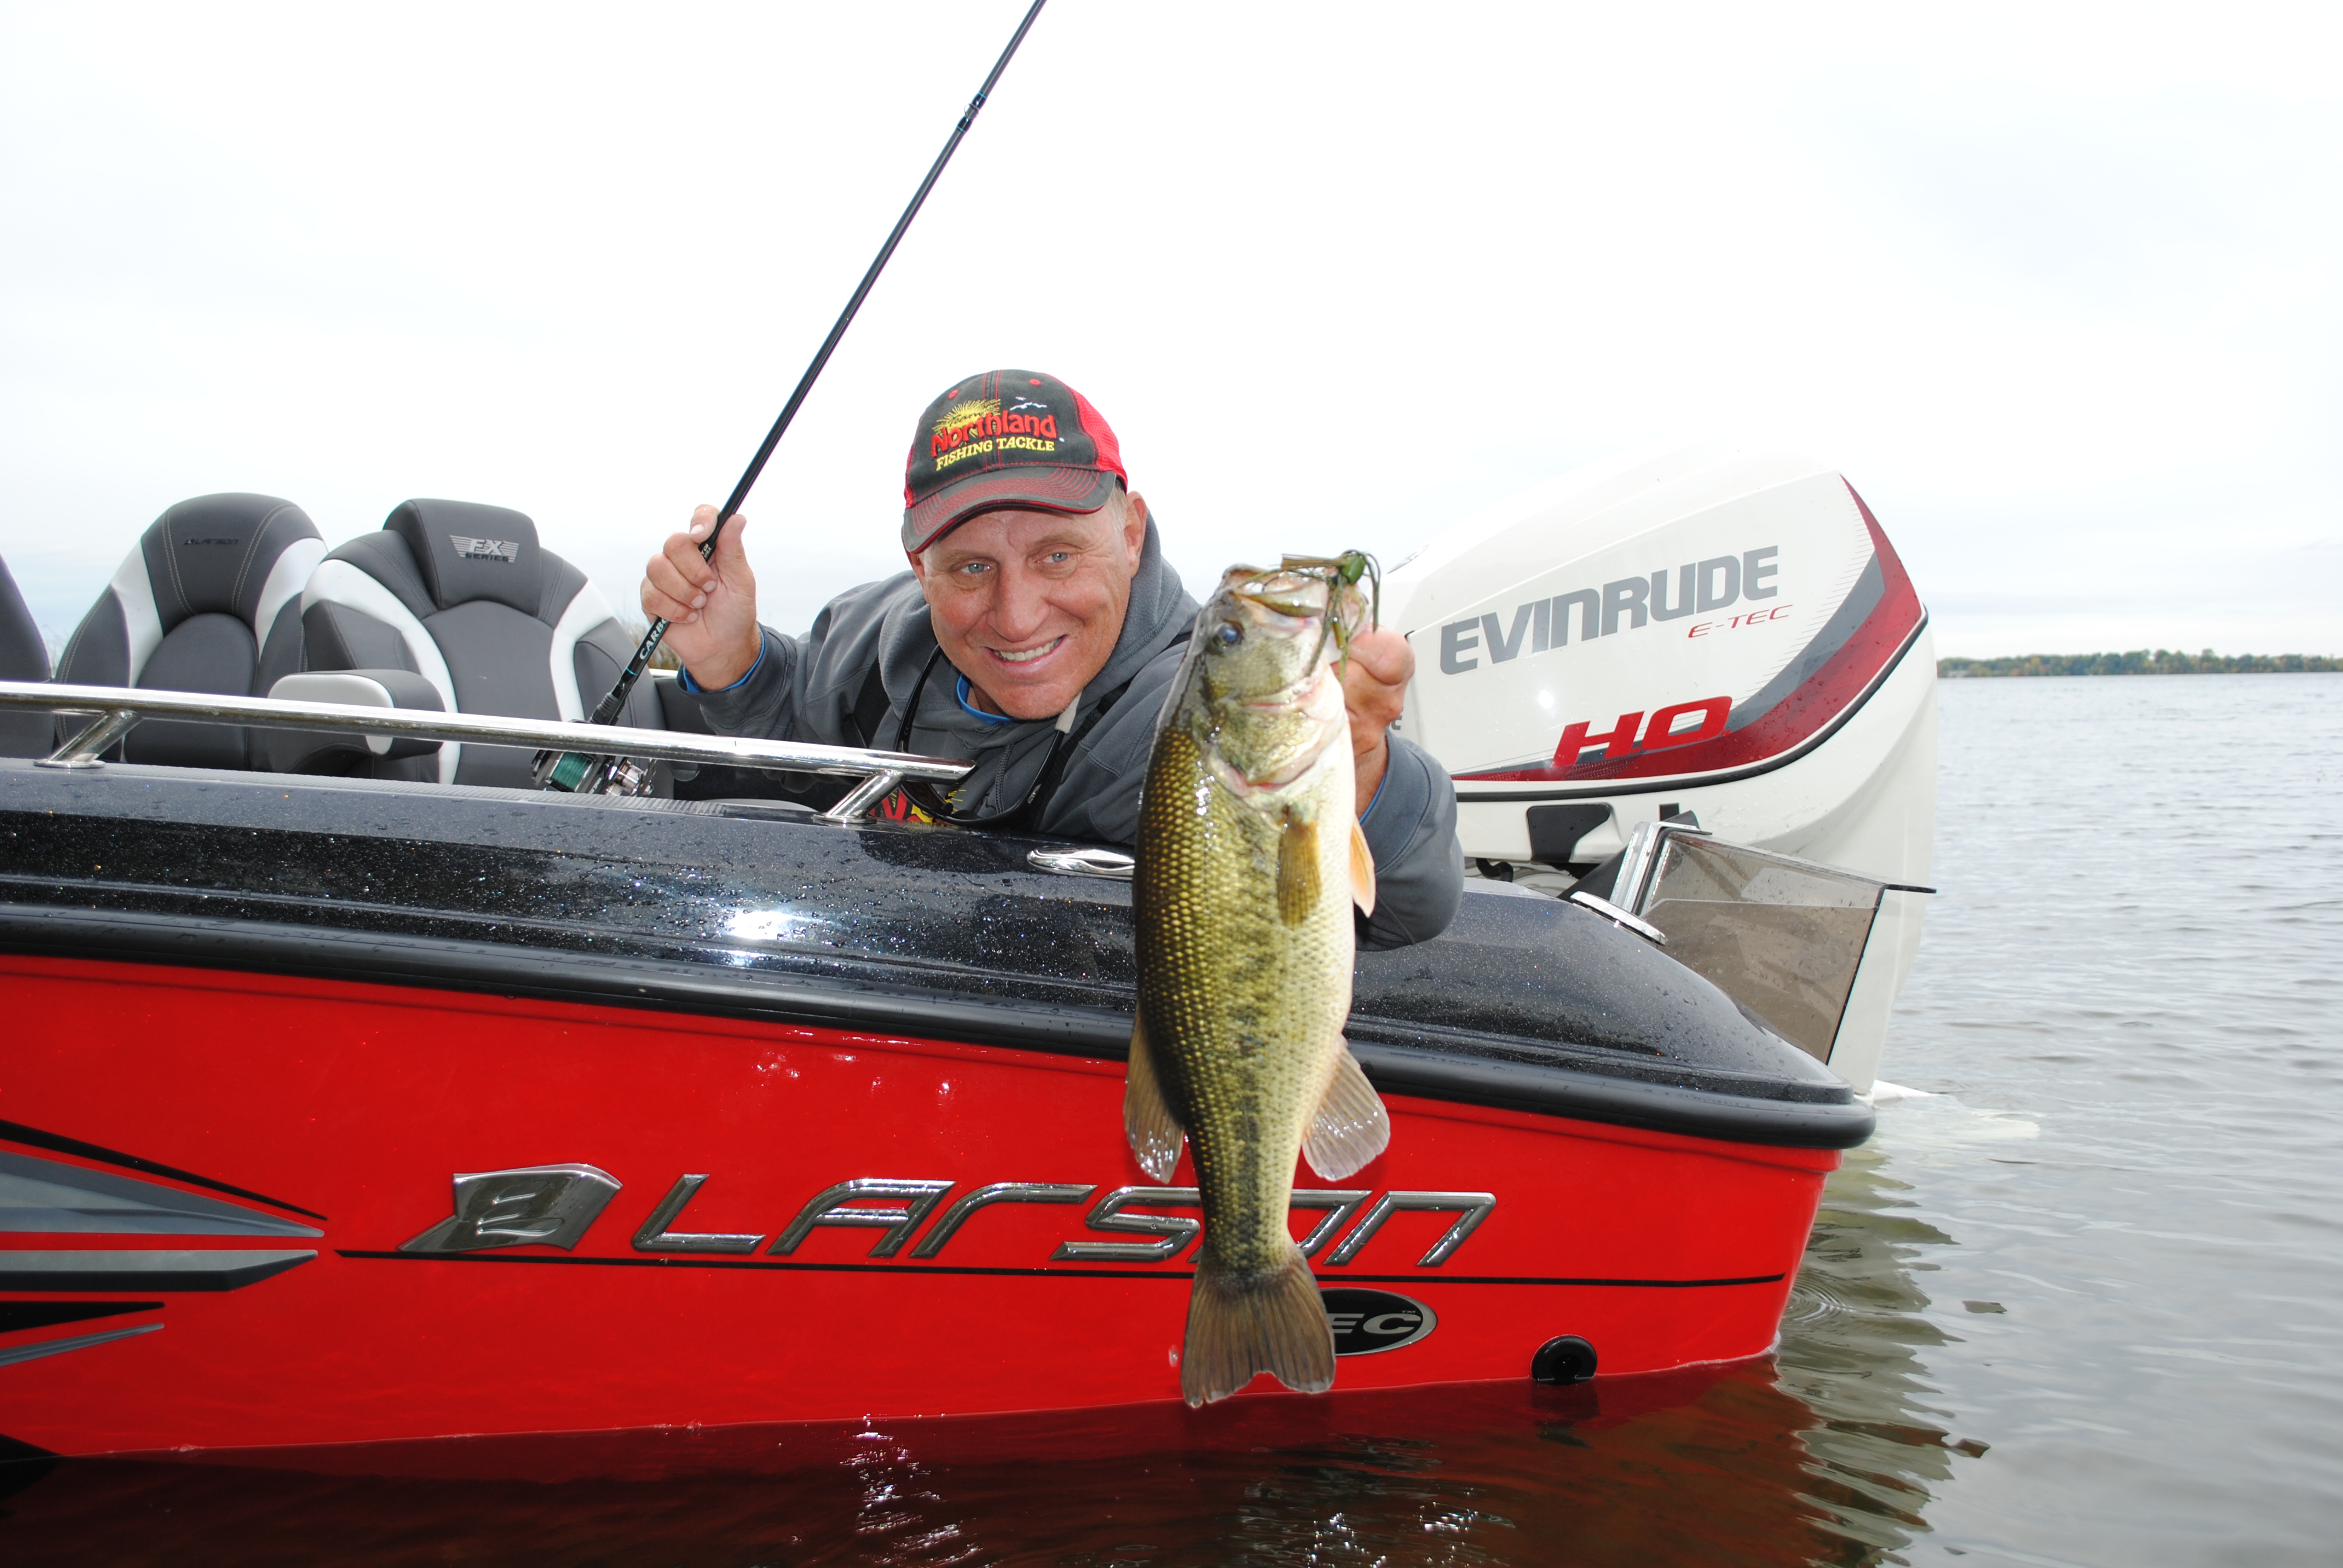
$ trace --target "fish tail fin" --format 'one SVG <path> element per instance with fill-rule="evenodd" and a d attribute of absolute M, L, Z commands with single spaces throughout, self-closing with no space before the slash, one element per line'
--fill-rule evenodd
<path fill-rule="evenodd" d="M 1169 1183 L 1173 1176 L 1184 1140 L 1184 1131 L 1164 1097 L 1142 1020 L 1136 1018 L 1129 1051 L 1124 1116 L 1128 1141 L 1138 1163 L 1158 1183 Z"/>
<path fill-rule="evenodd" d="M 1297 1247 L 1290 1245 L 1284 1265 L 1268 1275 L 1242 1275 L 1216 1263 L 1209 1250 L 1199 1258 L 1182 1360 L 1182 1392 L 1188 1405 L 1194 1407 L 1234 1394 L 1265 1371 L 1298 1392 L 1320 1392 L 1334 1382 L 1334 1355 L 1332 1329 L 1308 1263 Z"/>

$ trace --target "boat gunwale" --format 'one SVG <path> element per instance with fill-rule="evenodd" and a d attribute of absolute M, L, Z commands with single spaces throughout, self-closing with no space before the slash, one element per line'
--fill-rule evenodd
<path fill-rule="evenodd" d="M 0 711 L 96 719 L 35 765 L 86 773 L 112 767 L 95 754 L 144 721 L 207 722 L 341 736 L 397 736 L 447 743 L 532 746 L 699 765 L 726 765 L 780 772 L 807 772 L 869 779 L 883 775 L 942 783 L 956 783 L 973 769 L 968 760 L 808 742 L 428 709 L 385 708 L 169 689 L 0 680 Z"/>

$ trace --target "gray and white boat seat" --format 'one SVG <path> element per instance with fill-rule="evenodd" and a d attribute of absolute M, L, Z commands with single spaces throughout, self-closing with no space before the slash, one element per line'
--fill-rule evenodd
<path fill-rule="evenodd" d="M 287 699 L 578 722 L 617 679 L 635 644 L 582 571 L 540 544 L 533 520 L 509 508 L 450 500 L 412 499 L 395 508 L 380 530 L 337 546 L 317 564 L 302 594 L 303 672 L 276 682 L 269 694 Z M 512 747 L 404 741 L 380 750 L 358 749 L 350 739 L 307 736 L 272 753 L 269 765 L 281 771 L 332 772 L 439 783 L 530 788 L 532 753 Z M 618 723 L 639 729 L 669 729 L 654 682 L 639 685 Z"/>
<path fill-rule="evenodd" d="M 278 498 L 239 492 L 196 497 L 170 507 L 148 528 L 72 636 L 57 666 L 56 679 L 74 685 L 135 688 L 256 697 L 301 667 L 301 595 L 305 584 L 327 550 L 314 523 L 298 506 Z M 122 759 L 132 762 L 236 769 L 262 767 L 266 739 L 240 726 L 173 722 L 144 725 L 125 739 Z"/>
<path fill-rule="evenodd" d="M 0 560 L 0 681 L 46 682 L 51 675 L 45 643 L 5 562 Z M 54 720 L 44 715 L 23 713 L 0 714 L 0 756 L 37 757 L 45 754 L 53 745 Z"/>

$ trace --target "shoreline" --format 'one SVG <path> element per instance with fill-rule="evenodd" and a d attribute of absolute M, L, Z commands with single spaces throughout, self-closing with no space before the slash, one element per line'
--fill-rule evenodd
<path fill-rule="evenodd" d="M 2343 670 L 2343 657 L 2291 653 L 2274 655 L 2217 655 L 2208 648 L 2196 655 L 2163 649 L 2072 655 L 2034 654 L 1987 658 L 1941 658 L 1936 664 L 1938 678 L 2272 673 L 2328 673 Z"/>

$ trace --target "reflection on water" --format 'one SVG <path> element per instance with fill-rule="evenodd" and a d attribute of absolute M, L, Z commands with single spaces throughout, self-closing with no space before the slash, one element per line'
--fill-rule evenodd
<path fill-rule="evenodd" d="M 1778 1369 L 1779 1386 L 1806 1404 L 1810 1422 L 1801 1435 L 1812 1471 L 1805 1485 L 1845 1544 L 1821 1561 L 1855 1563 L 1874 1561 L 1874 1553 L 1902 1548 L 1922 1529 L 1931 1492 L 1951 1479 L 1955 1454 L 1981 1456 L 1986 1445 L 1947 1432 L 1942 1412 L 1931 1406 L 1923 1354 L 1946 1336 L 1923 1312 L 1931 1304 L 1923 1282 L 1935 1268 L 1926 1253 L 1952 1240 L 1914 1212 L 1908 1186 L 1887 1172 L 1878 1144 L 1853 1151 L 1833 1178 L 1785 1319 Z"/>
<path fill-rule="evenodd" d="M 1880 1135 L 1834 1175 L 1773 1360 L 1558 1390 L 1513 1383 L 1059 1417 L 437 1443 L 246 1457 L 240 1463 L 101 1462 L 0 1469 L 33 1484 L 0 1503 L 0 1560 L 14 1563 L 469 1563 L 717 1568 L 817 1564 L 1252 1565 L 1980 1563 L 2043 1565 L 2332 1563 L 2343 1509 L 2343 676 L 1956 683 L 1945 689 L 1937 906 L 1889 1042 L 1888 1076 L 1936 1092 L 1882 1105 Z"/>

